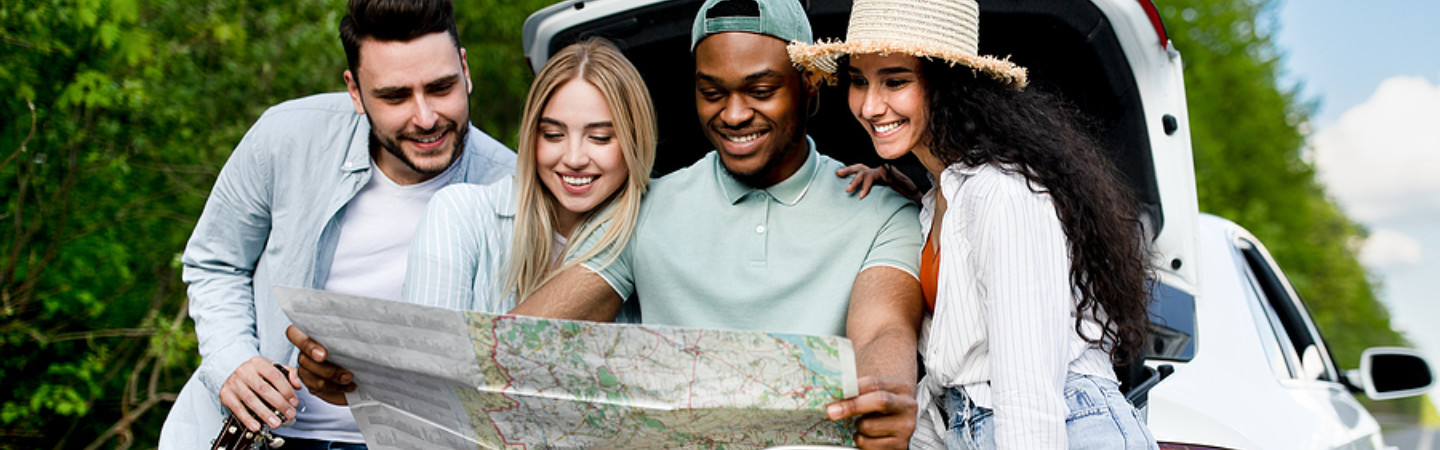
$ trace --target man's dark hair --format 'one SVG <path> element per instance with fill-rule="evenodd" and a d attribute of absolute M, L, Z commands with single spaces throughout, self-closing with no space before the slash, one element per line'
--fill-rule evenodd
<path fill-rule="evenodd" d="M 362 40 L 369 39 L 385 42 L 409 41 L 429 34 L 441 32 L 447 33 L 459 52 L 458 34 L 453 15 L 453 5 L 451 0 L 349 0 L 347 14 L 340 22 L 339 32 L 350 70 L 358 81 L 358 68 L 360 64 L 359 48 Z"/>

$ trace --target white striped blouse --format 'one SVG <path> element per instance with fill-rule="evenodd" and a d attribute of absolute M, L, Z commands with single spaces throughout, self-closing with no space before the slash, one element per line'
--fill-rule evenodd
<path fill-rule="evenodd" d="M 993 166 L 968 167 L 957 164 L 942 172 L 939 187 L 948 202 L 939 237 L 940 263 L 935 311 L 922 331 L 920 346 L 927 374 L 918 390 L 920 410 L 913 448 L 937 448 L 945 429 L 938 402 L 946 387 L 961 387 L 977 406 L 993 409 L 997 448 L 1066 448 L 1065 420 L 1068 410 L 1062 395 L 1067 371 L 1115 379 L 1106 350 L 1086 342 L 1075 330 L 1076 296 L 1070 281 L 1068 243 L 1049 193 L 1033 191 L 1023 175 Z M 932 189 L 924 199 L 920 220 L 927 237 L 934 212 L 936 190 Z M 1082 326 L 1087 336 L 1098 337 L 1102 326 L 1092 318 Z"/>
<path fill-rule="evenodd" d="M 493 313 L 506 313 L 516 305 L 513 293 L 501 293 L 508 268 L 516 205 L 513 174 L 489 185 L 457 184 L 442 189 L 431 199 L 411 245 L 402 297 L 411 303 L 457 310 L 469 310 Z"/>

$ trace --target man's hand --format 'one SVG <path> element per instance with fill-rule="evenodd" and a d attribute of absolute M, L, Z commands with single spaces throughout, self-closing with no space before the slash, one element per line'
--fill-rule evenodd
<path fill-rule="evenodd" d="M 833 403 L 827 407 L 827 415 L 830 420 L 838 420 L 851 417 L 857 417 L 856 445 L 863 449 L 904 449 L 908 447 L 910 438 L 916 428 L 917 403 L 914 397 L 914 385 L 903 379 L 882 377 L 863 377 L 858 380 L 859 395 Z"/>
<path fill-rule="evenodd" d="M 259 431 L 261 424 L 256 418 L 264 421 L 272 428 L 279 427 L 285 421 L 295 418 L 297 413 L 298 399 L 295 391 L 301 387 L 300 381 L 293 372 L 288 376 L 275 367 L 275 363 L 263 357 L 256 356 L 242 364 L 227 378 L 220 391 L 220 400 L 244 425 L 249 431 Z M 280 411 L 284 418 L 277 417 L 272 411 Z"/>
<path fill-rule="evenodd" d="M 353 374 L 339 366 L 326 361 L 328 354 L 327 349 L 291 324 L 286 331 L 287 338 L 299 349 L 298 364 L 298 377 L 311 394 L 331 404 L 342 406 L 349 404 L 344 393 L 355 391 L 356 386 L 353 382 Z"/>

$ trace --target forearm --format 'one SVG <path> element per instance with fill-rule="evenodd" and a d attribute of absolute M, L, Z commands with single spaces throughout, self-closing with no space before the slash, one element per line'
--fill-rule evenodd
<path fill-rule="evenodd" d="M 833 420 L 848 417 L 858 417 L 856 443 L 860 448 L 906 448 L 914 431 L 917 407 L 915 396 L 917 354 L 916 338 L 922 312 L 920 288 L 917 279 L 907 271 L 887 266 L 876 266 L 864 270 L 857 276 L 851 299 L 847 323 L 847 334 L 855 345 L 859 379 L 857 396 L 842 400 L 827 407 L 827 416 Z"/>
<path fill-rule="evenodd" d="M 198 371 L 202 384 L 217 393 L 228 376 L 244 362 L 259 354 L 254 293 L 256 289 L 254 275 L 260 256 L 268 242 L 272 224 L 270 210 L 272 199 L 267 157 L 262 145 L 252 141 L 253 136 L 247 135 L 222 170 L 182 255 L 182 277 L 188 288 L 190 316 L 196 321 L 196 332 L 202 363 Z"/>
<path fill-rule="evenodd" d="M 186 280 L 190 285 L 188 292 L 190 298 L 189 311 L 195 325 L 198 348 L 203 360 L 197 371 L 202 384 L 217 394 L 224 382 L 235 369 L 251 358 L 259 355 L 259 341 L 256 335 L 253 293 L 250 287 L 253 280 L 246 275 L 217 273 L 187 264 L 184 270 Z"/>
<path fill-rule="evenodd" d="M 861 377 L 885 377 L 901 379 L 912 385 L 917 383 L 918 366 L 916 345 L 917 335 L 900 326 L 894 329 L 883 331 L 866 342 L 854 342 L 856 353 L 857 374 Z"/>
<path fill-rule="evenodd" d="M 563 319 L 601 321 L 613 321 L 619 311 L 622 299 L 602 277 L 586 268 L 577 266 L 560 273 L 512 310 L 510 314 Z"/>
<path fill-rule="evenodd" d="M 216 193 L 208 203 L 182 256 L 182 280 L 188 284 L 189 312 L 195 323 L 198 349 L 202 357 L 202 364 L 197 370 L 202 383 L 216 393 L 231 373 L 244 362 L 259 354 L 259 342 L 256 331 L 255 290 L 254 269 L 268 233 L 268 222 L 257 223 L 232 215 L 233 202 L 224 201 L 227 195 L 221 184 L 217 182 Z"/>
<path fill-rule="evenodd" d="M 918 282 L 913 276 L 899 269 L 884 266 L 868 268 L 858 276 L 852 297 L 847 328 L 847 333 L 855 347 L 858 376 L 871 376 L 890 377 L 906 380 L 911 386 L 916 382 L 918 353 L 916 349 L 919 327 L 923 312 L 922 299 Z"/>

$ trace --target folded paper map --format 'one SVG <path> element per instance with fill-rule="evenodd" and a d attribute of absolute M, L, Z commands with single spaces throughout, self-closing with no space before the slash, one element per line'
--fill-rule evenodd
<path fill-rule="evenodd" d="M 297 327 L 328 348 L 330 360 L 352 372 L 358 389 L 346 396 L 353 414 L 371 449 L 702 448 L 760 448 L 784 445 L 852 445 L 853 421 L 826 421 L 827 404 L 858 393 L 851 341 L 840 337 L 728 331 L 546 319 L 448 310 L 312 290 L 276 287 L 281 306 Z"/>

